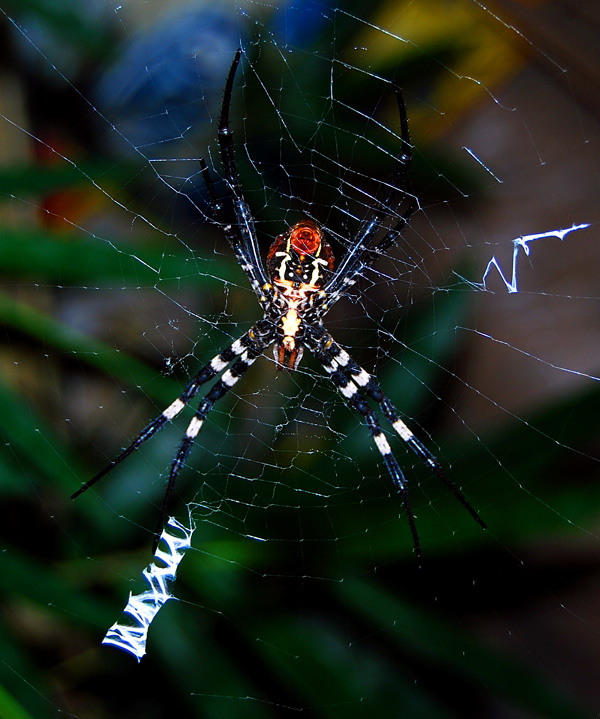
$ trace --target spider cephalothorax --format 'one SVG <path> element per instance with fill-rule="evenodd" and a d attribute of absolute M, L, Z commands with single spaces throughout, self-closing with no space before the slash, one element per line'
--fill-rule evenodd
<path fill-rule="evenodd" d="M 238 49 L 227 78 L 218 133 L 218 141 L 225 178 L 235 213 L 235 225 L 228 221 L 214 188 L 212 178 L 205 162 L 199 161 L 216 223 L 221 227 L 256 295 L 264 315 L 254 326 L 219 353 L 190 380 L 180 396 L 144 428 L 128 447 L 74 494 L 75 499 L 182 412 L 206 383 L 218 377 L 199 404 L 172 463 L 154 544 L 156 550 L 173 487 L 209 411 L 231 389 L 254 362 L 273 344 L 277 367 L 296 370 L 306 347 L 329 376 L 347 403 L 363 417 L 392 480 L 402 497 L 416 553 L 420 558 L 420 546 L 406 480 L 370 401 L 377 405 L 392 429 L 413 453 L 438 476 L 481 526 L 485 525 L 463 494 L 444 473 L 437 459 L 406 425 L 373 376 L 355 362 L 347 352 L 336 343 L 323 324 L 323 319 L 328 310 L 378 257 L 396 243 L 418 203 L 403 189 L 412 155 L 406 110 L 399 87 L 392 83 L 400 115 L 400 148 L 395 168 L 384 186 L 384 191 L 371 208 L 338 267 L 334 271 L 334 256 L 322 229 L 311 219 L 302 220 L 275 239 L 268 253 L 265 270 L 258 248 L 258 240 L 252 215 L 244 197 L 238 175 L 229 116 L 233 84 L 242 53 Z M 408 206 L 401 214 L 397 208 L 407 199 Z"/>
<path fill-rule="evenodd" d="M 278 236 L 271 246 L 267 258 L 267 270 L 271 283 L 265 287 L 265 294 L 271 293 L 273 306 L 281 313 L 275 319 L 277 326 L 277 336 L 273 351 L 278 368 L 295 370 L 303 356 L 304 318 L 314 303 L 316 298 L 323 302 L 325 296 L 321 289 L 327 272 L 331 273 L 334 266 L 333 252 L 322 231 L 313 220 L 305 220 L 296 224 L 286 233 Z"/>

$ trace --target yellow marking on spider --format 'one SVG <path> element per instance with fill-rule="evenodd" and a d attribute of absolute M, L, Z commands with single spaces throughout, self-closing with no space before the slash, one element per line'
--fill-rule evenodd
<path fill-rule="evenodd" d="M 282 327 L 285 337 L 294 337 L 298 331 L 301 323 L 301 321 L 296 310 L 292 308 L 287 311 L 286 315 L 282 319 Z"/>
<path fill-rule="evenodd" d="M 275 284 L 282 288 L 283 295 L 287 298 L 297 301 L 296 302 L 306 297 L 307 293 L 312 293 L 318 289 L 315 285 L 302 282 L 296 287 L 294 282 L 290 280 L 277 278 L 275 280 Z"/>

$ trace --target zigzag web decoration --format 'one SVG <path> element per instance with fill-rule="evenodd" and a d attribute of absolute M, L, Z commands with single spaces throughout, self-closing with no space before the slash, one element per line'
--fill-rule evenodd
<path fill-rule="evenodd" d="M 168 590 L 175 579 L 178 566 L 187 551 L 191 546 L 191 540 L 195 527 L 187 527 L 171 516 L 166 524 L 159 541 L 159 546 L 154 555 L 155 559 L 164 565 L 160 566 L 154 561 L 142 573 L 150 588 L 138 594 L 130 593 L 128 602 L 122 613 L 127 616 L 113 624 L 101 643 L 115 646 L 134 655 L 139 662 L 146 652 L 146 645 L 149 628 L 155 617 L 165 603 L 171 599 L 176 599 Z M 167 551 L 160 549 L 161 544 L 166 545 Z"/>
<path fill-rule="evenodd" d="M 576 230 L 587 228 L 589 224 L 572 225 L 572 227 L 560 230 L 552 230 L 547 232 L 522 236 L 512 240 L 513 245 L 512 268 L 512 274 L 511 281 L 507 280 L 495 256 L 490 260 L 483 275 L 482 282 L 476 285 L 482 289 L 487 289 L 486 279 L 493 266 L 497 270 L 509 293 L 518 293 L 517 272 L 517 262 L 520 248 L 523 248 L 526 255 L 530 255 L 530 250 L 529 243 L 536 240 L 551 237 L 558 237 L 561 241 L 570 233 Z"/>

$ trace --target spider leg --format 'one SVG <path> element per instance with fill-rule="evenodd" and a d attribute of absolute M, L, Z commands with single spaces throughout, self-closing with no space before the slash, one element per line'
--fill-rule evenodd
<path fill-rule="evenodd" d="M 360 272 L 363 268 L 369 266 L 396 241 L 414 213 L 418 209 L 419 205 L 417 200 L 413 199 L 405 211 L 394 225 L 376 245 L 373 249 L 366 251 L 359 261 L 361 266 L 354 273 Z"/>
<path fill-rule="evenodd" d="M 408 169 L 412 159 L 412 150 L 405 104 L 399 85 L 393 83 L 400 119 L 401 146 L 399 155 L 382 197 L 376 198 L 369 217 L 364 223 L 351 249 L 347 253 L 324 289 L 334 302 L 338 299 L 342 291 L 354 282 L 354 278 L 361 269 L 373 263 L 380 253 L 396 241 L 402 230 L 417 207 L 417 202 L 414 198 L 409 207 L 373 251 L 371 244 L 383 221 L 392 214 L 398 203 L 392 203 L 399 190 L 405 198 L 408 194 L 404 190 Z M 363 260 L 370 256 L 375 252 L 370 261 L 365 264 Z M 330 307 L 332 302 L 327 302 Z"/>
<path fill-rule="evenodd" d="M 415 435 L 403 421 L 391 401 L 384 393 L 375 378 L 353 360 L 349 354 L 333 341 L 329 350 L 331 354 L 329 368 L 335 367 L 345 375 L 347 382 L 352 382 L 368 396 L 379 404 L 383 414 L 400 437 L 420 460 L 430 468 L 446 485 L 455 497 L 481 526 L 486 529 L 486 525 L 477 512 L 458 488 L 445 474 L 438 460 L 422 442 Z"/>
<path fill-rule="evenodd" d="M 370 248 L 364 249 L 362 253 L 356 256 L 352 265 L 347 268 L 347 274 L 341 279 L 336 288 L 329 292 L 327 296 L 327 311 L 339 299 L 350 286 L 354 285 L 359 275 L 367 268 L 374 264 L 379 258 L 401 235 L 403 230 L 408 223 L 410 218 L 418 208 L 418 203 L 415 198 L 411 203 L 395 224 L 376 245 L 374 248 Z"/>
<path fill-rule="evenodd" d="M 411 531 L 416 557 L 420 565 L 422 556 L 419 538 L 416 527 L 415 516 L 410 503 L 407 483 L 399 464 L 392 452 L 391 448 L 375 414 L 364 399 L 355 394 L 347 397 L 348 385 L 344 388 L 332 377 L 333 381 L 352 407 L 356 409 L 365 419 L 375 443 L 385 463 L 392 480 L 400 492 Z"/>
<path fill-rule="evenodd" d="M 159 432 L 166 424 L 177 416 L 193 398 L 204 384 L 212 379 L 225 369 L 232 361 L 238 358 L 232 368 L 224 373 L 219 382 L 231 386 L 237 381 L 241 367 L 250 366 L 256 357 L 264 351 L 264 339 L 257 343 L 255 327 L 233 342 L 201 369 L 187 385 L 181 395 L 175 400 L 157 417 L 148 424 L 139 434 L 132 443 L 72 495 L 71 499 L 75 499 L 83 493 L 135 451 L 142 444 Z"/>
<path fill-rule="evenodd" d="M 204 159 L 200 158 L 199 162 L 204 182 L 209 196 L 210 204 L 217 222 L 221 228 L 234 252 L 238 263 L 247 276 L 254 291 L 260 300 L 262 296 L 262 287 L 266 281 L 260 274 L 253 265 L 244 246 L 241 244 L 239 236 L 232 225 L 226 221 L 223 205 L 219 200 L 215 190 L 211 175 Z"/>
<path fill-rule="evenodd" d="M 365 400 L 363 394 L 377 402 L 382 412 L 398 435 L 418 457 L 425 464 L 438 476 L 482 528 L 486 529 L 486 525 L 464 495 L 446 475 L 437 459 L 414 434 L 402 420 L 391 401 L 384 393 L 374 377 L 352 359 L 350 355 L 337 344 L 329 334 L 325 333 L 321 339 L 320 347 L 315 351 L 314 346 L 312 351 L 347 402 L 364 416 L 377 446 L 395 483 L 400 489 L 407 510 L 417 556 L 420 557 L 420 550 L 414 526 L 414 517 L 409 508 L 406 482 L 400 468 L 396 470 L 397 462 L 374 414 Z M 397 473 L 400 472 L 400 480 Z"/>
<path fill-rule="evenodd" d="M 260 255 L 254 221 L 248 205 L 243 195 L 236 162 L 232 131 L 230 127 L 230 109 L 235 75 L 241 59 L 241 49 L 238 49 L 230 69 L 226 82 L 218 131 L 218 142 L 226 181 L 232 196 L 238 229 L 241 236 L 241 245 L 235 236 L 232 227 L 223 220 L 222 208 L 217 201 L 208 170 L 203 170 L 203 176 L 218 220 L 222 224 L 227 237 L 234 248 L 238 261 L 247 275 L 257 296 L 261 298 L 261 289 L 268 281 Z"/>
<path fill-rule="evenodd" d="M 401 144 L 400 153 L 397 159 L 396 164 L 386 185 L 386 189 L 383 197 L 375 199 L 375 203 L 372 209 L 370 218 L 366 221 L 362 234 L 357 238 L 361 246 L 367 245 L 379 228 L 382 219 L 391 214 L 390 206 L 399 188 L 405 196 L 404 188 L 409 167 L 412 160 L 412 148 L 408 126 L 408 119 L 404 100 L 399 86 L 394 81 L 393 86 L 398 106 L 401 132 Z"/>
<path fill-rule="evenodd" d="M 191 451 L 195 439 L 201 429 L 207 415 L 213 407 L 237 382 L 249 368 L 264 350 L 264 346 L 260 351 L 257 347 L 252 350 L 245 351 L 229 369 L 225 371 L 201 401 L 186 430 L 185 435 L 172 461 L 169 477 L 165 491 L 155 532 L 153 546 L 153 553 L 156 551 L 162 530 L 164 526 L 170 499 L 177 479 Z"/>
<path fill-rule="evenodd" d="M 345 375 L 344 371 L 339 368 L 335 361 L 331 362 L 328 353 L 328 349 L 323 350 L 312 344 L 310 340 L 306 344 L 328 374 L 348 404 L 363 416 L 368 426 L 374 442 L 382 457 L 394 484 L 400 492 L 408 520 L 416 556 L 420 565 L 422 554 L 414 514 L 411 506 L 406 479 L 382 429 L 375 413 L 361 394 L 357 385 Z M 328 335 L 324 336 L 331 339 Z"/>

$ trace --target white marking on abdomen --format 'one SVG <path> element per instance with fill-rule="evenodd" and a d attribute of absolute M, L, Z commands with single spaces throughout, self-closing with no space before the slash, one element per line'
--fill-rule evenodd
<path fill-rule="evenodd" d="M 295 308 L 290 308 L 286 314 L 282 319 L 282 329 L 285 337 L 294 337 L 298 333 L 301 321 Z"/>
<path fill-rule="evenodd" d="M 328 263 L 328 261 L 318 258 L 309 263 L 313 265 L 313 270 L 311 275 L 310 284 L 314 286 L 317 282 L 321 276 L 321 269 L 319 268 L 319 264 L 326 266 Z"/>

